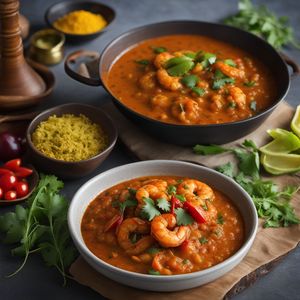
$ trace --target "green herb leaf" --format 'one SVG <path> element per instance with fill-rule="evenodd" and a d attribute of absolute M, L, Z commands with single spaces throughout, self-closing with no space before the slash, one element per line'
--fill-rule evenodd
<path fill-rule="evenodd" d="M 170 195 L 176 194 L 176 190 L 177 190 L 176 186 L 172 185 L 169 185 L 167 188 L 167 193 Z"/>
<path fill-rule="evenodd" d="M 191 89 L 192 91 L 193 92 L 197 95 L 201 97 L 202 96 L 205 94 L 205 89 L 198 87 L 194 87 Z"/>
<path fill-rule="evenodd" d="M 186 200 L 185 196 L 184 195 L 176 194 L 175 197 L 181 202 L 185 202 Z"/>
<path fill-rule="evenodd" d="M 153 254 L 156 254 L 160 252 L 160 249 L 155 247 L 152 247 L 148 249 L 147 252 L 147 253 L 155 255 Z"/>
<path fill-rule="evenodd" d="M 178 57 L 174 57 L 166 61 L 165 65 L 164 63 L 164 68 L 167 69 L 181 64 L 187 62 L 192 62 L 192 59 L 188 58 L 190 57 L 185 56 L 182 56 Z"/>
<path fill-rule="evenodd" d="M 235 79 L 229 77 L 225 77 L 220 79 L 215 79 L 213 82 L 212 89 L 217 90 L 221 88 L 226 84 L 231 84 L 235 83 Z"/>
<path fill-rule="evenodd" d="M 161 215 L 160 211 L 155 207 L 155 205 L 154 201 L 150 198 L 144 198 L 144 203 L 145 203 L 142 209 L 142 212 L 146 215 L 148 220 L 150 221 L 156 216 L 157 216 Z"/>
<path fill-rule="evenodd" d="M 224 62 L 226 64 L 233 67 L 236 67 L 236 63 L 231 59 L 225 59 Z"/>
<path fill-rule="evenodd" d="M 185 75 L 188 71 L 192 69 L 194 65 L 193 61 L 189 60 L 188 60 L 173 66 L 167 69 L 168 74 L 171 76 L 178 77 L 176 76 L 181 76 Z"/>
<path fill-rule="evenodd" d="M 190 88 L 191 88 L 195 87 L 198 82 L 199 82 L 199 78 L 195 75 L 188 75 L 184 76 L 181 80 L 181 82 L 186 86 Z"/>
<path fill-rule="evenodd" d="M 143 60 L 136 60 L 135 62 L 141 65 L 142 65 L 146 66 L 150 64 L 150 61 L 146 59 L 141 59 Z"/>
<path fill-rule="evenodd" d="M 218 213 L 217 218 L 217 224 L 223 225 L 224 223 L 224 219 L 222 214 L 220 213 Z"/>
<path fill-rule="evenodd" d="M 194 223 L 194 219 L 182 208 L 179 208 L 175 209 L 176 218 L 177 222 L 177 225 L 187 225 L 192 224 Z"/>
<path fill-rule="evenodd" d="M 232 163 L 230 162 L 227 163 L 222 165 L 221 165 L 217 167 L 216 168 L 217 171 L 229 177 L 233 178 L 234 174 L 234 167 Z"/>
<path fill-rule="evenodd" d="M 152 47 L 152 48 L 154 52 L 154 53 L 159 54 L 167 51 L 168 50 L 164 47 Z"/>
<path fill-rule="evenodd" d="M 63 186 L 63 182 L 59 180 L 54 176 L 41 174 L 39 184 L 33 193 L 25 203 L 25 207 L 17 205 L 14 212 L 6 213 L 0 217 L 0 230 L 5 233 L 5 241 L 8 243 L 13 243 L 16 247 L 12 250 L 12 254 L 16 255 L 23 256 L 24 260 L 22 264 L 11 276 L 19 272 L 25 264 L 30 254 L 35 252 L 41 254 L 45 262 L 49 266 L 55 266 L 62 276 L 66 284 L 66 277 L 65 270 L 72 262 L 78 254 L 76 248 L 74 247 L 68 231 L 67 218 L 68 202 L 59 192 Z"/>
<path fill-rule="evenodd" d="M 289 21 L 287 17 L 278 17 L 263 5 L 257 6 L 253 5 L 250 0 L 239 0 L 238 7 L 239 11 L 236 15 L 229 17 L 224 20 L 224 23 L 248 31 L 265 39 L 274 47 L 277 49 L 280 49 L 284 46 L 291 44 L 300 50 L 300 44 L 296 41 L 293 29 L 289 24 Z"/>
<path fill-rule="evenodd" d="M 170 204 L 168 200 L 167 202 L 167 200 L 163 198 L 160 198 L 156 200 L 157 207 L 159 208 L 165 212 L 169 212 L 170 210 Z"/>
<path fill-rule="evenodd" d="M 161 275 L 160 272 L 153 269 L 151 269 L 147 272 L 151 275 Z"/>
<path fill-rule="evenodd" d="M 230 150 L 227 149 L 223 147 L 216 145 L 201 145 L 197 144 L 197 145 L 193 147 L 193 150 L 196 154 L 205 155 L 217 154 L 230 151 Z"/>
<path fill-rule="evenodd" d="M 244 82 L 244 86 L 251 87 L 255 86 L 256 84 L 256 82 L 254 81 L 247 81 L 249 82 Z"/>
<path fill-rule="evenodd" d="M 207 52 L 200 51 L 198 55 L 198 59 L 197 59 L 201 64 L 204 67 L 202 68 L 207 68 L 211 65 L 214 64 L 217 58 L 215 54 Z"/>
<path fill-rule="evenodd" d="M 206 237 L 202 236 L 199 240 L 201 244 L 202 245 L 208 243 L 208 239 Z"/>
<path fill-rule="evenodd" d="M 123 214 L 126 208 L 129 207 L 134 207 L 138 205 L 138 203 L 136 199 L 133 199 L 129 198 L 127 199 L 123 202 L 119 202 L 119 205 L 121 214 Z"/>

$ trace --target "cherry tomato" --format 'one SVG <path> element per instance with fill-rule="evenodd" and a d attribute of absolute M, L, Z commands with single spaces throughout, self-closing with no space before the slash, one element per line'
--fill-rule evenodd
<path fill-rule="evenodd" d="M 4 198 L 3 197 L 3 191 L 1 187 L 0 189 L 0 199 Z"/>
<path fill-rule="evenodd" d="M 17 198 L 17 194 L 16 191 L 10 190 L 6 192 L 4 196 L 5 200 L 15 200 Z"/>
<path fill-rule="evenodd" d="M 17 159 L 10 160 L 5 163 L 4 166 L 6 168 L 13 171 L 20 167 L 21 165 L 21 159 L 17 158 Z"/>
<path fill-rule="evenodd" d="M 3 175 L 0 179 L 0 186 L 4 191 L 8 191 L 9 190 L 16 184 L 17 180 L 16 176 L 10 174 L 7 174 Z"/>
<path fill-rule="evenodd" d="M 9 170 L 4 168 L 0 168 L 0 176 L 7 174 L 14 175 L 12 171 Z"/>
<path fill-rule="evenodd" d="M 18 176 L 16 177 L 22 178 L 30 176 L 33 172 L 34 171 L 28 168 L 23 167 L 19 167 L 15 169 L 14 172 L 15 176 Z"/>
<path fill-rule="evenodd" d="M 19 198 L 23 197 L 27 195 L 29 191 L 29 188 L 27 182 L 21 181 L 20 181 L 16 183 L 14 187 L 17 194 L 18 199 Z"/>

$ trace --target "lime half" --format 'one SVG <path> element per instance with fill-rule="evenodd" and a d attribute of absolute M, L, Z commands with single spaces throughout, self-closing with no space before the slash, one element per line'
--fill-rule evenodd
<path fill-rule="evenodd" d="M 298 105 L 294 116 L 291 122 L 291 128 L 296 135 L 300 138 L 300 105 Z"/>
<path fill-rule="evenodd" d="M 262 153 L 261 158 L 261 162 L 267 172 L 276 175 L 288 173 L 294 173 L 298 171 L 300 171 L 300 155 L 294 154 L 266 154 Z"/>
<path fill-rule="evenodd" d="M 265 145 L 259 149 L 263 153 L 272 155 L 274 154 L 287 153 L 295 151 L 299 149 L 300 149 L 300 139 L 293 133 L 289 131 L 282 129 L 278 128 L 276 129 L 268 130 L 267 133 L 275 139 L 271 142 Z"/>

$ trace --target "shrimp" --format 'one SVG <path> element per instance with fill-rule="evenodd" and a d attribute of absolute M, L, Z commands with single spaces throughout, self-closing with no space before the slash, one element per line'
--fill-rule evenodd
<path fill-rule="evenodd" d="M 155 186 L 162 191 L 166 191 L 168 184 L 168 182 L 164 180 L 160 179 L 150 179 L 144 182 L 146 184 L 150 184 Z"/>
<path fill-rule="evenodd" d="M 235 67 L 233 67 L 221 61 L 217 61 L 214 65 L 214 67 L 220 70 L 221 72 L 230 77 L 242 79 L 245 77 L 245 73 L 244 70 L 239 69 Z"/>
<path fill-rule="evenodd" d="M 168 52 L 163 52 L 157 55 L 156 56 L 154 60 L 154 64 L 157 69 L 159 69 L 163 68 L 163 67 L 167 60 L 168 60 L 174 57 L 173 55 L 172 55 Z"/>
<path fill-rule="evenodd" d="M 190 231 L 189 227 L 185 226 L 180 226 L 176 227 L 176 217 L 172 214 L 164 214 L 157 216 L 152 220 L 151 225 L 151 233 L 153 237 L 157 240 L 162 247 L 176 247 L 180 245 L 189 237 Z"/>
<path fill-rule="evenodd" d="M 173 116 L 177 118 L 180 122 L 187 124 L 194 123 L 197 121 L 200 115 L 200 108 L 197 102 L 187 97 L 179 97 L 173 104 L 171 108 L 171 112 Z"/>
<path fill-rule="evenodd" d="M 214 198 L 214 193 L 212 189 L 206 184 L 200 181 L 192 179 L 187 179 L 180 183 L 177 189 L 177 193 L 186 196 L 190 195 L 193 196 L 197 196 L 202 200 L 208 200 L 212 201 Z"/>
<path fill-rule="evenodd" d="M 234 87 L 228 87 L 229 95 L 227 98 L 228 101 L 236 103 L 237 106 L 241 109 L 245 109 L 246 105 L 246 96 L 242 90 L 240 88 L 232 86 Z"/>
<path fill-rule="evenodd" d="M 140 204 L 144 204 L 144 198 L 149 198 L 149 197 L 153 199 L 163 198 L 167 200 L 168 200 L 168 198 L 167 194 L 162 191 L 156 186 L 152 184 L 146 184 L 137 190 L 136 194 L 136 198 Z"/>
<path fill-rule="evenodd" d="M 125 250 L 128 255 L 138 255 L 142 253 L 154 243 L 154 238 L 150 235 L 146 235 L 150 233 L 150 227 L 149 222 L 133 217 L 135 218 L 129 218 L 123 221 L 120 226 L 117 235 L 117 239 L 120 246 Z M 135 243 L 130 240 L 130 235 L 134 233 L 143 234 L 145 235 Z"/>
<path fill-rule="evenodd" d="M 154 72 L 148 72 L 140 78 L 139 83 L 144 90 L 150 90 L 155 88 L 156 86 L 156 81 L 155 77 L 156 73 Z"/>
<path fill-rule="evenodd" d="M 171 105 L 170 104 L 171 99 L 167 96 L 162 94 L 158 94 L 153 97 L 152 97 L 150 101 L 153 107 L 167 108 Z"/>
<path fill-rule="evenodd" d="M 176 77 L 170 76 L 166 70 L 164 69 L 159 69 L 156 74 L 157 76 L 157 78 L 162 87 L 163 87 L 168 90 L 172 91 L 176 91 L 182 88 L 182 85 L 180 81 L 180 77 Z"/>
<path fill-rule="evenodd" d="M 169 275 L 183 273 L 187 273 L 192 271 L 193 265 L 189 260 L 185 260 L 179 257 L 175 256 L 171 250 L 164 250 L 156 254 L 152 262 L 152 268 L 155 270 L 160 272 L 160 274 L 165 275 Z"/>

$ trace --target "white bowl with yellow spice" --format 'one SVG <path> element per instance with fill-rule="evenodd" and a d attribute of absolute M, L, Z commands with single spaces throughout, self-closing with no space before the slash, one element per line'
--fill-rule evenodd
<path fill-rule="evenodd" d="M 38 115 L 30 124 L 27 130 L 27 136 L 28 154 L 33 164 L 38 168 L 43 171 L 54 174 L 64 179 L 79 178 L 93 171 L 102 163 L 112 150 L 117 140 L 117 130 L 111 118 L 99 108 L 92 106 L 74 103 L 57 106 L 45 111 Z"/>
<path fill-rule="evenodd" d="M 55 4 L 48 8 L 45 15 L 46 22 L 56 30 L 65 34 L 68 40 L 81 41 L 92 39 L 100 35 L 115 18 L 115 13 L 113 9 L 106 5 L 95 2 L 83 1 L 64 1 Z"/>

